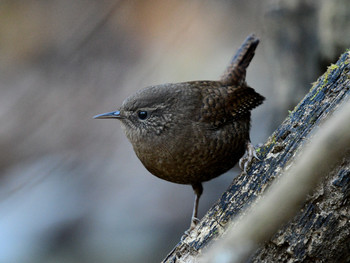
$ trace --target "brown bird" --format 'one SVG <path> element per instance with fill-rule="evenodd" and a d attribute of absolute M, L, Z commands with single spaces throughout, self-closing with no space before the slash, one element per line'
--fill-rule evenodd
<path fill-rule="evenodd" d="M 259 41 L 254 35 L 249 35 L 233 58 L 231 63 L 219 81 L 194 81 L 171 84 L 165 84 L 148 87 L 125 99 L 119 110 L 94 116 L 98 119 L 116 119 L 120 120 L 125 133 L 132 145 L 136 154 L 148 171 L 159 178 L 175 183 L 192 185 L 195 195 L 195 200 L 190 229 L 191 231 L 198 222 L 197 216 L 199 199 L 203 191 L 202 182 L 207 181 L 220 175 L 233 167 L 248 150 L 248 163 L 256 156 L 254 148 L 251 144 L 249 135 L 251 110 L 261 104 L 265 98 L 247 85 L 245 79 L 246 69 L 253 57 Z"/>

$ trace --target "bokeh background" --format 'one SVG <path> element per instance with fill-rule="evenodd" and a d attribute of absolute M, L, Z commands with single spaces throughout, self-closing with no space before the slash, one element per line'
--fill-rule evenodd
<path fill-rule="evenodd" d="M 254 110 L 251 136 L 253 144 L 264 143 L 267 138 L 307 92 L 318 76 L 350 46 L 350 2 L 346 0 L 263 0 L 174 1 L 168 0 L 101 1 L 93 0 L 0 0 L 0 262 L 160 262 L 176 244 L 189 225 L 194 196 L 190 186 L 172 184 L 150 175 L 134 154 L 117 121 L 104 121 L 91 119 L 98 113 L 116 110 L 127 96 L 148 85 L 191 80 L 215 80 L 222 74 L 230 59 L 247 35 L 254 32 L 262 39 L 247 75 L 248 83 L 267 98 L 263 105 Z M 226 174 L 205 184 L 200 206 L 200 217 L 219 197 L 239 171 L 236 167 Z"/>

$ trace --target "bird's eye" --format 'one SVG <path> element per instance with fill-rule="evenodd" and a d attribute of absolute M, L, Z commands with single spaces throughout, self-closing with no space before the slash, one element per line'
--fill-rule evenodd
<path fill-rule="evenodd" d="M 148 112 L 146 111 L 141 110 L 139 111 L 138 111 L 137 115 L 139 116 L 137 117 L 141 120 L 144 120 L 148 118 Z"/>

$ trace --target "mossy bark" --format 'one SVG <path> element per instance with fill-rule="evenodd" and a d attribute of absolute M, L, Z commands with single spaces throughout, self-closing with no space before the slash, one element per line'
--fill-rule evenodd
<path fill-rule="evenodd" d="M 330 66 L 325 74 L 314 83 L 310 91 L 289 115 L 263 146 L 257 149 L 259 160 L 252 163 L 247 172 L 239 175 L 202 219 L 196 229 L 188 236 L 178 243 L 172 252 L 164 259 L 163 263 L 178 262 L 190 262 L 200 254 L 202 250 L 212 243 L 224 233 L 228 222 L 238 215 L 269 187 L 274 180 L 283 174 L 283 170 L 292 165 L 295 158 L 303 147 L 305 141 L 310 140 L 315 129 L 343 103 L 349 103 L 350 91 L 350 52 L 346 52 L 340 58 L 337 63 Z M 270 240 L 265 242 L 250 258 L 250 262 L 350 262 L 350 149 L 344 149 L 345 156 L 327 177 L 307 199 L 300 212 L 278 231 Z"/>

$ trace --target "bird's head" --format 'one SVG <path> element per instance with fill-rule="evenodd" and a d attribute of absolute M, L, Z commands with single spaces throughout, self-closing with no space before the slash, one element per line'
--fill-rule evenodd
<path fill-rule="evenodd" d="M 170 84 L 166 84 L 167 85 L 152 86 L 142 90 L 127 98 L 118 110 L 101 114 L 94 116 L 95 119 L 116 119 L 120 120 L 123 128 L 127 136 L 132 143 L 149 139 L 155 139 L 161 135 L 170 128 L 176 126 L 179 118 L 178 110 L 179 102 L 178 90 Z"/>

